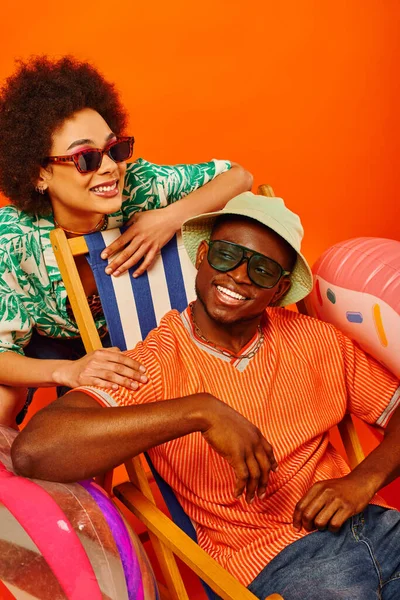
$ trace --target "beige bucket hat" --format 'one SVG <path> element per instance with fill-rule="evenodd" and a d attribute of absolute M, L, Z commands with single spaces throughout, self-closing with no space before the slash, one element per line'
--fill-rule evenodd
<path fill-rule="evenodd" d="M 214 223 L 217 217 L 223 215 L 238 215 L 256 220 L 274 231 L 293 247 L 297 254 L 297 260 L 294 268 L 290 276 L 291 286 L 287 292 L 278 302 L 278 306 L 285 306 L 296 303 L 305 297 L 311 292 L 313 285 L 313 279 L 310 267 L 300 251 L 304 231 L 299 216 L 288 209 L 281 198 L 256 195 L 250 192 L 245 192 L 230 200 L 222 210 L 215 212 L 203 214 L 188 220 L 182 225 L 182 234 L 184 245 L 193 264 L 195 264 L 197 251 L 202 240 L 209 241 Z"/>

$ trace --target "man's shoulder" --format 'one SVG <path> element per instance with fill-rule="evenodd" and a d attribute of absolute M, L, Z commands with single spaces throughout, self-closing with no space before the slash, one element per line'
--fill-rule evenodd
<path fill-rule="evenodd" d="M 180 341 L 183 331 L 183 326 L 180 314 L 177 310 L 171 310 L 162 317 L 159 324 L 156 328 L 149 332 L 145 339 L 137 344 L 134 349 L 127 351 L 129 355 L 136 359 L 145 361 L 151 357 L 157 362 L 161 362 L 172 355 L 177 352 Z"/>
<path fill-rule="evenodd" d="M 314 335 L 330 338 L 336 336 L 337 330 L 333 324 L 323 321 L 317 318 L 299 313 L 292 310 L 280 307 L 268 308 L 266 312 L 268 317 L 274 324 L 276 328 L 282 331 L 291 331 L 293 334 L 297 332 L 299 336 L 304 336 L 304 338 L 309 338 L 309 336 Z"/>
<path fill-rule="evenodd" d="M 183 329 L 184 329 L 180 313 L 176 310 L 172 309 L 161 318 L 159 325 L 148 334 L 143 343 L 145 345 L 157 344 L 158 345 L 165 345 L 167 341 L 170 342 L 172 341 L 177 342 Z"/>

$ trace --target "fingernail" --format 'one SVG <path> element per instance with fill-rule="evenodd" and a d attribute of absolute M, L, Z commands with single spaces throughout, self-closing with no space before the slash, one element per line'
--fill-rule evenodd
<path fill-rule="evenodd" d="M 113 384 L 112 387 L 113 390 L 118 390 L 119 388 L 118 384 Z"/>
<path fill-rule="evenodd" d="M 138 383 L 136 382 L 132 382 L 131 385 L 132 389 L 136 390 L 138 387 Z"/>
<path fill-rule="evenodd" d="M 133 273 L 132 276 L 133 278 L 137 278 L 138 276 L 138 274 L 137 273 Z"/>
<path fill-rule="evenodd" d="M 107 254 L 106 252 L 102 252 L 101 254 L 101 258 L 104 259 L 106 259 L 108 255 Z"/>
<path fill-rule="evenodd" d="M 146 372 L 146 369 L 142 364 L 139 368 L 140 371 L 144 373 Z"/>
<path fill-rule="evenodd" d="M 261 494 L 260 493 L 259 498 L 260 500 L 264 500 L 266 496 L 266 492 L 265 492 Z"/>
<path fill-rule="evenodd" d="M 112 269 L 111 267 L 107 267 L 105 270 L 106 275 L 107 274 L 111 274 L 112 273 Z"/>
<path fill-rule="evenodd" d="M 145 375 L 143 375 L 140 377 L 140 381 L 144 383 L 145 383 L 149 380 L 148 379 Z"/>
<path fill-rule="evenodd" d="M 250 504 L 252 504 L 254 502 L 255 498 L 256 497 L 252 497 L 248 502 Z"/>
<path fill-rule="evenodd" d="M 117 270 L 112 274 L 115 276 L 119 276 L 120 275 L 120 271 L 118 270 Z"/>

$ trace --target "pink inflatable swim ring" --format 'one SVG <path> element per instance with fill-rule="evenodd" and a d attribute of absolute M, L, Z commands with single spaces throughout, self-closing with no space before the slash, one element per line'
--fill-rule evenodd
<path fill-rule="evenodd" d="M 10 449 L 17 432 L 6 427 L 0 426 L 0 600 L 99 600 L 159 600 L 159 594 L 153 572 L 140 542 L 112 501 L 102 489 L 90 480 L 77 483 L 64 484 L 29 479 L 18 476 L 13 470 L 10 454 Z"/>
<path fill-rule="evenodd" d="M 356 238 L 336 244 L 323 253 L 313 268 L 314 280 L 314 289 L 307 301 L 308 310 L 316 317 L 333 324 L 351 338 L 400 378 L 400 241 L 378 238 Z"/>

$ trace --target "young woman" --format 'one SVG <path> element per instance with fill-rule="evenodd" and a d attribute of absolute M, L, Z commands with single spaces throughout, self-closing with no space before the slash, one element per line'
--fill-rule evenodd
<path fill-rule="evenodd" d="M 117 276 L 144 257 L 143 264 L 134 272 L 137 277 L 148 268 L 158 251 L 180 228 L 183 221 L 191 216 L 223 207 L 230 198 L 251 187 L 252 176 L 238 165 L 218 160 L 194 165 L 158 166 L 142 159 L 126 164 L 133 153 L 134 139 L 125 133 L 126 115 L 114 88 L 91 66 L 68 57 L 55 61 L 42 57 L 20 65 L 16 73 L 6 81 L 0 96 L 0 190 L 12 203 L 0 210 L 0 423 L 11 425 L 21 420 L 33 393 L 26 395 L 26 388 L 58 386 L 97 385 L 116 388 L 120 385 L 137 387 L 137 381 L 146 381 L 142 367 L 114 348 L 107 348 L 86 356 L 49 240 L 49 232 L 55 227 L 62 227 L 69 237 L 129 224 L 128 230 L 105 251 L 109 257 L 125 246 L 123 252 L 108 265 L 107 274 Z M 98 329 L 104 337 L 107 333 L 92 274 L 82 261 L 83 282 Z"/>

